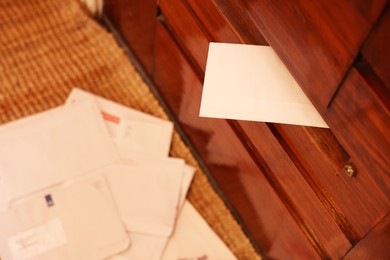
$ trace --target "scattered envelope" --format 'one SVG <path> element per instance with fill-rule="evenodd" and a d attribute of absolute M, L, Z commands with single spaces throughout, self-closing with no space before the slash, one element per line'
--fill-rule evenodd
<path fill-rule="evenodd" d="M 122 159 L 133 160 L 137 158 L 146 158 L 144 157 L 152 158 L 154 157 L 159 158 L 167 156 L 167 137 L 172 135 L 171 129 L 168 130 L 164 124 L 122 119 L 116 130 L 116 134 L 112 136 L 116 147 Z"/>
<path fill-rule="evenodd" d="M 217 259 L 230 260 L 237 259 L 231 252 L 229 249 L 210 227 L 202 217 L 188 201 L 185 201 L 182 210 L 179 215 L 173 235 L 171 236 L 161 259 L 163 260 L 180 259 Z"/>
<path fill-rule="evenodd" d="M 208 225 L 207 223 L 186 198 L 186 195 L 193 177 L 195 170 L 193 167 L 186 167 L 187 176 L 183 178 L 183 186 L 182 195 L 180 199 L 180 206 L 174 231 L 168 240 L 164 248 L 162 255 L 159 259 L 167 260 L 174 259 L 222 259 L 226 260 L 233 259 L 237 259 L 223 242 Z"/>
<path fill-rule="evenodd" d="M 179 212 L 181 207 L 182 207 L 185 200 L 190 187 L 192 181 L 195 174 L 196 169 L 193 167 L 189 165 L 185 165 L 184 173 L 181 186 L 179 202 L 177 208 Z"/>
<path fill-rule="evenodd" d="M 160 236 L 154 236 L 152 235 L 132 232 L 128 234 L 130 235 L 132 244 L 130 249 L 124 252 L 113 257 L 109 258 L 109 260 L 160 260 L 168 239 L 168 237 Z"/>
<path fill-rule="evenodd" d="M 179 159 L 168 158 L 164 159 L 143 162 L 139 161 L 131 165 L 122 163 L 112 164 L 98 172 L 105 176 L 121 215 L 127 231 L 158 236 L 169 236 L 173 231 L 176 215 L 176 211 L 179 199 L 185 164 L 183 159 Z"/>
<path fill-rule="evenodd" d="M 207 117 L 246 120 L 323 127 L 328 127 L 320 115 L 271 47 L 240 44 L 210 43 L 207 62 L 200 111 L 200 117 Z"/>
<path fill-rule="evenodd" d="M 94 99 L 97 103 L 107 124 L 111 135 L 114 139 L 122 157 L 127 157 L 131 155 L 136 157 L 145 154 L 156 157 L 164 157 L 168 156 L 172 138 L 173 128 L 173 124 L 170 122 L 130 108 L 92 94 L 77 88 L 73 88 L 67 99 L 66 104 L 76 103 L 80 101 Z M 135 149 L 138 152 L 134 153 Z"/>
<path fill-rule="evenodd" d="M 129 259 L 157 260 L 161 258 L 166 247 L 167 254 L 176 255 L 175 259 L 187 254 L 195 256 L 202 251 L 214 257 L 224 254 L 207 253 L 208 247 L 202 244 L 192 251 L 175 249 L 189 230 L 186 225 L 191 224 L 191 220 L 196 221 L 206 239 L 211 239 L 213 246 L 217 246 L 217 252 L 224 252 L 211 230 L 207 231 L 197 219 L 201 216 L 189 212 L 185 198 L 195 172 L 194 168 L 185 164 L 183 159 L 168 158 L 173 129 L 172 123 L 120 105 L 75 88 L 67 99 L 68 106 L 59 107 L 0 127 L 0 227 L 7 226 L 0 234 L 0 255 L 6 259 L 99 259 L 108 258 L 112 260 Z M 181 223 L 172 240 L 170 236 L 174 230 L 176 222 Z M 190 236 L 189 242 L 197 240 Z"/>
<path fill-rule="evenodd" d="M 155 235 L 139 233 L 135 232 L 130 232 L 129 235 L 131 237 L 132 245 L 130 249 L 123 253 L 110 259 L 111 260 L 130 260 L 134 259 L 151 260 L 157 260 L 161 259 L 164 250 L 170 240 L 168 236 Z M 179 201 L 175 212 L 176 216 L 175 222 L 177 220 L 177 210 L 182 206 L 191 183 L 193 177 L 196 169 L 186 164 L 184 168 L 184 173 L 181 184 Z"/>
<path fill-rule="evenodd" d="M 3 259 L 29 259 L 33 260 L 72 259 L 78 260 L 91 259 L 103 259 L 128 248 L 130 242 L 123 225 L 104 178 L 99 175 L 85 178 L 47 189 L 14 202 L 8 210 L 0 213 L 0 254 Z"/>
<path fill-rule="evenodd" d="M 104 122 L 100 116 L 99 111 L 95 103 L 90 101 L 85 101 L 69 106 L 63 106 L 0 126 L 0 188 L 1 192 L 0 211 L 6 209 L 8 202 L 39 190 L 59 183 L 63 181 L 95 170 L 117 161 L 119 157 L 110 137 Z"/>

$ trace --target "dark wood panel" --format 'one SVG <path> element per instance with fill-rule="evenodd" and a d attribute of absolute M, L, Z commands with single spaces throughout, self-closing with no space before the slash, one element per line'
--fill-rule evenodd
<path fill-rule="evenodd" d="M 319 1 L 309 1 L 303 0 L 285 1 L 263 0 L 258 1 L 240 0 L 246 5 L 246 13 L 250 15 L 268 42 L 275 50 L 312 101 L 323 112 L 328 105 L 345 74 L 354 60 L 363 41 L 368 34 L 383 8 L 386 0 L 370 1 L 341 1 L 337 0 Z"/>
<path fill-rule="evenodd" d="M 330 237 L 340 237 L 340 244 L 333 242 L 332 248 L 326 248 L 330 255 L 337 257 L 344 255 L 345 249 L 350 246 L 349 242 L 343 239 L 343 234 L 338 234 L 340 231 L 337 226 L 332 220 L 316 197 L 314 192 L 310 188 L 305 180 L 295 168 L 294 165 L 283 164 L 286 169 L 290 168 L 294 173 L 291 175 L 297 183 L 290 185 L 293 181 L 289 179 L 290 183 L 286 183 L 285 175 L 276 174 L 275 176 L 281 183 L 285 184 L 286 195 L 291 197 L 290 201 L 294 201 L 295 205 L 304 213 L 298 217 L 303 222 L 311 224 L 306 230 L 309 234 L 314 229 L 314 235 L 319 237 L 320 242 L 316 245 L 323 245 L 327 247 L 327 243 L 331 241 Z M 205 33 L 196 22 L 182 1 L 178 0 L 168 1 L 162 0 L 160 4 L 168 23 L 178 40 L 186 49 L 188 54 L 199 63 L 203 63 L 201 70 L 204 73 L 207 53 L 206 43 L 208 44 L 207 36 L 214 35 L 214 32 Z M 264 147 L 271 148 L 276 143 L 269 138 L 265 138 L 259 135 L 258 131 L 252 131 L 253 123 L 242 122 L 240 124 L 247 134 L 245 142 L 253 142 L 257 153 L 262 153 Z M 271 154 L 267 153 L 269 161 L 268 163 L 277 174 L 282 171 L 279 162 L 273 158 Z M 224 41 L 224 34 L 219 34 L 220 40 Z M 259 128 L 266 127 L 265 124 L 259 123 Z M 318 222 L 324 223 L 325 226 L 317 225 Z M 180 21 L 176 18 L 180 13 L 181 17 Z M 279 146 L 279 153 L 283 149 Z M 336 211 L 332 207 L 331 212 Z M 324 230 L 320 228 L 327 226 Z M 299 141 L 307 142 L 304 139 Z M 336 146 L 336 151 L 340 146 Z M 322 161 L 319 157 L 317 161 Z M 301 193 L 299 197 L 295 195 Z M 313 203 L 303 203 L 308 201 Z"/>
<path fill-rule="evenodd" d="M 120 33 L 143 66 L 147 73 L 151 74 L 153 70 L 153 54 L 154 38 L 157 8 L 156 0 L 104 0 L 105 8 L 105 13 L 116 29 Z"/>
<path fill-rule="evenodd" d="M 389 259 L 390 253 L 390 214 L 387 214 L 380 222 L 377 226 L 370 231 L 364 239 L 345 256 L 344 260 L 353 260 L 357 259 L 362 260 L 369 260 L 373 259 L 380 260 L 385 260 Z"/>
<path fill-rule="evenodd" d="M 179 42 L 182 47 L 186 50 L 187 54 L 194 63 L 199 67 L 200 71 L 204 73 L 207 59 L 208 47 L 210 41 L 217 42 L 222 42 L 241 43 L 245 41 L 245 38 L 237 32 L 230 22 L 228 23 L 221 9 L 217 9 L 217 7 L 212 0 L 202 2 L 189 0 L 188 2 L 181 0 L 160 0 L 159 4 L 163 12 L 165 21 Z M 234 12 L 236 19 L 240 21 L 248 19 L 245 14 L 237 12 L 238 8 L 234 8 Z M 257 30 L 255 36 L 250 36 L 258 40 L 257 44 L 267 44 Z M 233 3 L 223 5 L 225 8 Z M 248 28 L 246 25 L 238 28 Z M 232 11 L 229 11 L 229 15 L 232 15 Z"/>
<path fill-rule="evenodd" d="M 356 69 L 352 69 L 348 75 L 345 82 L 338 93 L 326 115 L 330 126 L 337 135 L 340 141 L 351 156 L 351 158 L 357 167 L 358 173 L 344 185 L 351 185 L 351 190 L 362 203 L 359 202 L 355 203 L 357 199 L 342 202 L 346 205 L 350 205 L 351 209 L 365 203 L 367 208 L 361 216 L 355 216 L 355 221 L 359 234 L 364 234 L 381 218 L 387 213 L 390 207 L 390 137 L 389 133 L 390 125 L 390 113 L 387 107 L 380 101 L 371 87 Z"/>
<path fill-rule="evenodd" d="M 381 191 L 381 185 L 372 175 L 370 171 L 368 172 L 361 168 L 356 169 L 360 172 L 356 177 L 349 177 L 344 171 L 344 166 L 348 164 L 354 165 L 356 162 L 351 162 L 349 157 L 329 129 L 325 129 L 296 126 L 280 125 L 277 128 L 292 151 L 304 168 L 306 172 L 306 177 L 313 187 L 321 195 L 325 196 L 329 200 L 322 202 L 333 208 L 334 218 L 338 222 L 352 242 L 355 243 L 363 237 L 382 216 L 388 210 L 388 203 L 380 202 L 387 200 L 385 192 L 371 192 L 377 190 Z"/>
<path fill-rule="evenodd" d="M 341 1 L 308 1 L 300 0 L 289 1 L 209 0 L 205 1 L 183 0 L 159 0 L 164 15 L 159 17 L 171 30 L 171 36 L 160 23 L 155 31 L 156 1 L 118 0 L 107 0 L 108 12 L 115 25 L 123 34 L 150 75 L 153 71 L 154 79 L 163 96 L 216 180 L 253 234 L 255 240 L 270 258 L 301 258 L 326 257 L 339 258 L 350 246 L 345 235 L 353 245 L 362 237 L 388 212 L 390 205 L 389 183 L 390 137 L 386 137 L 389 127 L 388 47 L 386 43 L 388 38 L 388 13 L 373 32 L 362 50 L 363 58 L 351 72 L 327 110 L 329 102 L 356 56 L 363 42 L 382 11 L 385 0 L 371 1 L 363 0 Z M 337 137 L 351 156 L 347 154 L 329 130 L 283 125 L 198 118 L 201 93 L 201 82 L 204 72 L 209 41 L 236 42 L 259 44 L 266 44 L 262 32 L 280 56 L 308 95 L 325 116 Z M 343 166 L 351 161 L 357 170 L 357 175 L 351 178 L 343 174 Z M 154 71 L 154 54 L 157 62 Z"/>
<path fill-rule="evenodd" d="M 216 6 L 219 11 L 228 21 L 231 27 L 237 34 L 239 36 L 240 42 L 250 44 L 261 44 L 265 46 L 266 42 L 263 36 L 251 19 L 247 14 L 245 7 L 240 0 L 209 0 L 205 1 L 187 0 L 196 11 L 195 5 L 202 5 L 206 2 L 210 2 L 200 9 L 204 12 L 203 16 L 198 12 L 199 17 L 205 18 L 205 24 L 210 23 L 210 18 L 205 17 L 210 9 L 207 9 L 206 6 Z M 194 4 L 195 1 L 198 4 Z M 212 26 L 207 28 L 213 28 Z"/>
<path fill-rule="evenodd" d="M 265 177 L 262 171 L 253 160 L 228 123 L 224 120 L 199 118 L 199 108 L 202 86 L 198 76 L 180 51 L 162 24 L 157 26 L 156 45 L 156 68 L 154 79 L 161 93 L 201 156 L 213 176 L 252 234 L 255 240 L 268 257 L 281 259 L 292 258 L 307 259 L 318 258 L 317 254 L 273 189 Z"/>
<path fill-rule="evenodd" d="M 161 8 L 165 18 L 169 26 L 179 40 L 181 45 L 186 49 L 187 53 L 191 55 L 191 57 L 199 68 L 203 71 L 205 71 L 208 50 L 209 40 L 202 29 L 202 26 L 198 24 L 196 19 L 193 16 L 191 12 L 187 7 L 182 0 L 160 0 L 159 4 Z M 177 19 L 178 16 L 181 19 Z"/>
<path fill-rule="evenodd" d="M 274 183 L 279 192 L 284 198 L 290 206 L 290 213 L 295 216 L 302 229 L 306 232 L 308 237 L 312 237 L 314 244 L 324 251 L 324 254 L 334 259 L 340 258 L 351 248 L 351 244 L 328 212 L 315 193 L 305 180 L 301 173 L 277 139 L 274 134 L 265 123 L 260 123 L 245 121 L 240 121 L 238 123 L 247 137 L 247 141 L 251 142 L 255 151 L 256 159 L 261 160 L 270 178 L 270 183 Z M 334 207 L 329 207 L 330 212 L 336 211 Z M 300 141 L 307 143 L 308 139 L 300 139 Z M 320 161 L 325 158 L 320 157 L 316 161 Z"/>
<path fill-rule="evenodd" d="M 223 15 L 221 11 L 213 1 L 209 0 L 206 1 L 190 0 L 185 1 L 189 8 L 194 14 L 194 15 L 206 29 L 207 32 L 210 33 L 214 41 L 218 42 L 233 43 L 240 43 L 245 41 L 237 30 L 233 26 L 227 18 Z M 242 28 L 245 29 L 246 27 Z"/>
<path fill-rule="evenodd" d="M 379 78 L 384 87 L 383 91 L 386 96 L 390 98 L 390 11 L 389 6 L 377 27 L 373 31 L 370 35 L 365 45 L 362 50 L 363 56 Z"/>
<path fill-rule="evenodd" d="M 285 178 L 286 174 L 282 174 L 281 165 L 275 158 L 272 153 L 266 153 L 269 165 L 275 173 L 274 177 L 280 182 L 285 189 L 286 196 L 288 197 L 286 203 L 293 202 L 299 210 L 297 214 L 297 220 L 308 235 L 312 237 L 312 242 L 327 254 L 333 257 L 340 257 L 344 255 L 350 244 L 327 212 L 307 183 L 294 166 L 287 163 L 283 164 L 284 169 L 291 169 L 291 179 Z M 215 31 L 205 32 L 197 22 L 195 18 L 183 1 L 177 0 L 170 1 L 162 0 L 160 3 L 164 16 L 170 28 L 179 42 L 185 48 L 187 53 L 201 68 L 201 74 L 205 69 L 205 65 L 207 54 L 208 40 L 214 40 Z M 251 131 L 253 123 L 242 122 L 240 124 L 244 130 L 248 135 L 244 142 L 253 142 L 257 154 L 263 152 L 264 148 L 272 150 L 275 144 L 275 137 L 264 138 L 264 136 L 259 135 L 258 131 Z M 221 32 L 218 39 L 224 41 L 225 37 Z M 340 146 L 333 146 L 336 154 Z M 259 123 L 259 128 L 265 127 L 268 129 L 264 124 Z M 334 208 L 329 208 L 330 213 L 336 211 Z M 282 152 L 283 148 L 279 146 L 279 154 Z M 181 20 L 176 19 L 180 13 Z M 337 236 L 338 240 L 330 239 Z M 231 38 L 231 33 L 226 36 Z M 319 157 L 318 161 L 323 161 Z M 308 141 L 303 139 L 302 142 Z"/>

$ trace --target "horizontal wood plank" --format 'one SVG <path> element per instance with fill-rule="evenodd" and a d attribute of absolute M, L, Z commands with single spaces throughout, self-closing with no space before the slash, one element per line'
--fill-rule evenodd
<path fill-rule="evenodd" d="M 182 0 L 161 0 L 159 3 L 165 18 L 169 26 L 182 45 L 193 60 L 199 68 L 203 71 L 205 71 L 208 49 L 209 44 L 209 40 L 206 35 L 206 33 L 203 29 L 201 25 L 198 24 L 196 19 L 189 10 Z M 180 20 L 176 18 L 180 16 Z"/>
<path fill-rule="evenodd" d="M 182 2 L 186 2 L 188 7 L 194 14 L 194 15 L 205 28 L 214 40 L 218 42 L 233 43 L 240 43 L 245 41 L 245 39 L 242 39 L 240 34 L 238 30 L 246 28 L 244 27 L 239 27 L 238 29 L 233 26 L 228 19 L 222 12 L 214 2 L 210 0 L 206 1 L 188 0 Z"/>
<path fill-rule="evenodd" d="M 122 36 L 137 58 L 141 63 L 147 73 L 151 74 L 153 70 L 153 62 L 154 34 L 156 19 L 157 7 L 156 0 L 104 0 L 105 8 L 105 13 L 115 28 Z"/>
<path fill-rule="evenodd" d="M 353 62 L 365 38 L 378 18 L 386 2 L 385 0 L 371 1 L 340 1 L 336 0 L 320 1 L 308 1 L 302 0 L 284 1 L 264 0 L 256 1 L 242 0 L 246 7 L 246 11 L 251 17 L 268 42 L 274 49 L 317 108 L 322 112 L 326 109 L 344 76 Z"/>
<path fill-rule="evenodd" d="M 390 255 L 390 214 L 387 214 L 367 235 L 364 239 L 345 256 L 344 260 L 353 260 L 357 259 L 364 260 L 369 260 L 373 259 L 382 260 L 387 260 Z"/>
<path fill-rule="evenodd" d="M 323 203 L 329 203 L 334 215 L 335 220 L 338 222 L 352 242 L 355 243 L 361 239 L 376 223 L 378 219 L 382 217 L 388 206 L 386 195 L 382 190 L 381 184 L 372 176 L 371 172 L 357 166 L 354 159 L 351 160 L 349 156 L 328 129 L 321 129 L 297 126 L 277 126 L 281 134 L 291 148 L 307 174 L 306 178 L 311 182 L 314 190 L 324 195 L 327 200 Z M 358 173 L 355 177 L 349 177 L 344 171 L 345 165 L 353 165 Z M 362 149 L 359 150 L 363 153 Z"/>
<path fill-rule="evenodd" d="M 318 197 L 305 179 L 288 154 L 280 144 L 278 139 L 265 123 L 261 123 L 245 121 L 238 122 L 248 140 L 252 144 L 255 151 L 255 156 L 263 164 L 267 171 L 270 181 L 286 201 L 286 204 L 290 206 L 290 213 L 299 219 L 295 220 L 300 224 L 308 237 L 313 237 L 314 243 L 322 249 L 326 255 L 332 258 L 340 258 L 351 248 L 351 244 L 343 233 L 338 224 L 341 225 L 344 223 L 338 223 L 330 216 L 329 212 L 337 211 L 330 206 L 328 209 L 323 205 Z M 307 142 L 307 139 L 299 139 L 303 142 Z M 327 198 L 322 199 L 327 200 Z"/>
<path fill-rule="evenodd" d="M 383 86 L 382 90 L 385 96 L 390 97 L 390 8 L 388 7 L 380 22 L 373 31 L 370 35 L 367 41 L 362 50 L 364 58 L 379 78 Z"/>
<path fill-rule="evenodd" d="M 350 210 L 362 210 L 361 216 L 355 216 L 353 221 L 358 229 L 359 234 L 364 234 L 371 229 L 373 225 L 387 213 L 390 207 L 390 135 L 387 133 L 390 128 L 390 112 L 386 106 L 380 101 L 371 87 L 356 69 L 352 69 L 348 75 L 346 80 L 333 102 L 326 115 L 332 129 L 337 135 L 340 141 L 351 156 L 352 161 L 356 164 L 358 173 L 342 186 L 348 187 L 349 184 L 352 192 L 356 193 L 356 198 L 352 199 L 353 196 L 349 196 L 350 202 L 344 201 L 344 207 L 350 207 Z M 360 200 L 355 203 L 356 199 Z"/>

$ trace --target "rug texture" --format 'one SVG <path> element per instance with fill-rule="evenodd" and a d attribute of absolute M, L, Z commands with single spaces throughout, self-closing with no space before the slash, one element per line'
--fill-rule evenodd
<path fill-rule="evenodd" d="M 86 14 L 77 1 L 73 0 L 0 0 L 0 124 L 12 121 L 63 104 L 71 89 L 76 86 L 119 103 L 165 119 L 167 116 L 157 100 L 139 75 L 123 50 L 118 45 L 114 37 L 95 21 Z M 175 131 L 170 156 L 184 158 L 188 164 L 194 166 L 197 170 L 188 198 L 209 224 L 239 259 L 256 259 L 260 258 L 236 221 L 221 199 L 214 190 L 207 177 L 201 170 L 197 162 L 178 134 Z"/>

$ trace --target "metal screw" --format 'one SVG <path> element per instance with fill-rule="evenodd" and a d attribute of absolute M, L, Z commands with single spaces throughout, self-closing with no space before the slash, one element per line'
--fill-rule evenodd
<path fill-rule="evenodd" d="M 344 166 L 344 170 L 345 174 L 349 177 L 352 177 L 356 175 L 356 171 L 352 165 L 346 165 Z"/>

